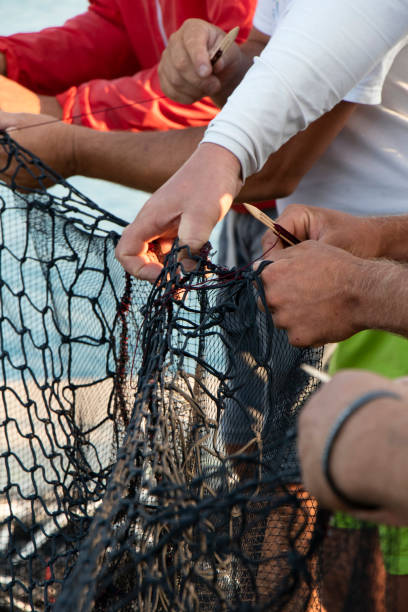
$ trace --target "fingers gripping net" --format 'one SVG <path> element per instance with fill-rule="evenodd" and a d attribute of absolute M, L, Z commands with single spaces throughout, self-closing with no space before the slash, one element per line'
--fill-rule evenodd
<path fill-rule="evenodd" d="M 1 187 L 0 233 L 1 292 L 0 483 L 0 609 L 73 611 L 104 610 L 319 610 L 319 570 L 317 553 L 322 524 L 314 502 L 301 487 L 295 449 L 296 416 L 314 384 L 298 366 L 305 362 L 319 366 L 320 351 L 291 348 L 284 332 L 274 329 L 270 315 L 257 307 L 265 300 L 259 274 L 250 269 L 230 271 L 212 264 L 206 251 L 195 257 L 195 270 L 187 273 L 178 261 L 179 249 L 175 246 L 155 287 L 127 279 L 113 255 L 122 221 L 106 214 L 4 135 L 1 144 L 14 173 L 11 186 Z M 30 172 L 33 188 L 22 189 Z M 50 182 L 59 186 L 47 192 Z"/>

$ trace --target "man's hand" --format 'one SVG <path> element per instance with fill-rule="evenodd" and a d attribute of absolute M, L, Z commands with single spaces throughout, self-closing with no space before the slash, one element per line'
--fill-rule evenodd
<path fill-rule="evenodd" d="M 0 110 L 8 112 L 22 112 L 39 114 L 40 113 L 50 114 L 57 118 L 62 118 L 62 109 L 55 97 L 38 95 L 27 88 L 12 80 L 4 76 L 0 76 Z"/>
<path fill-rule="evenodd" d="M 286 329 L 290 343 L 296 346 L 318 345 L 342 340 L 365 328 L 364 319 L 366 313 L 364 301 L 367 293 L 365 266 L 369 270 L 373 263 L 356 257 L 341 249 L 313 241 L 308 241 L 272 254 L 273 263 L 266 267 L 262 274 L 267 304 L 272 314 L 276 327 Z"/>
<path fill-rule="evenodd" d="M 240 164 L 236 157 L 225 148 L 204 142 L 189 159 L 146 203 L 133 222 L 125 229 L 116 249 L 116 256 L 129 273 L 142 279 L 154 281 L 163 267 L 149 251 L 149 243 L 155 240 L 160 242 L 160 250 L 164 254 L 170 250 L 174 238 L 178 235 L 181 245 L 188 245 L 195 254 L 209 239 L 212 228 L 223 218 L 243 184 L 239 178 Z"/>
<path fill-rule="evenodd" d="M 75 142 L 75 133 L 76 127 L 55 120 L 55 118 L 47 115 L 37 115 L 21 113 L 8 113 L 0 111 L 0 130 L 9 130 L 10 135 L 21 145 L 33 153 L 53 169 L 64 177 L 68 177 L 76 173 Z M 18 185 L 22 187 L 30 187 L 37 186 L 37 182 L 30 174 L 19 171 L 17 179 Z M 14 174 L 16 167 L 13 163 L 2 173 L 2 168 L 6 166 L 6 160 L 0 157 L 0 179 L 8 182 Z"/>
<path fill-rule="evenodd" d="M 6 75 L 7 73 L 7 68 L 6 57 L 4 53 L 0 52 L 0 75 Z"/>
<path fill-rule="evenodd" d="M 170 37 L 168 45 L 162 55 L 158 70 L 162 91 L 170 98 L 184 104 L 190 104 L 206 96 L 214 96 L 221 88 L 221 81 L 218 75 L 227 69 L 230 70 L 235 63 L 239 63 L 240 52 L 238 46 L 234 43 L 217 62 L 213 68 L 210 60 L 226 33 L 216 26 L 199 19 L 187 19 L 179 30 Z"/>
<path fill-rule="evenodd" d="M 298 447 L 303 479 L 306 488 L 323 506 L 334 510 L 341 509 L 350 511 L 359 518 L 386 523 L 407 524 L 407 515 L 402 510 L 402 487 L 393 481 L 393 475 L 405 472 L 406 456 L 402 466 L 393 465 L 392 449 L 399 445 L 393 432 L 401 428 L 402 437 L 407 411 L 407 387 L 369 372 L 350 370 L 335 375 L 331 381 L 320 388 L 306 404 L 299 417 Z M 380 511 L 353 511 L 334 495 L 325 477 L 322 468 L 322 458 L 328 435 L 340 414 L 357 398 L 368 392 L 380 389 L 399 394 L 404 399 L 380 398 L 363 407 L 351 417 L 334 443 L 330 467 L 334 481 L 345 494 L 359 502 L 381 506 Z"/>
<path fill-rule="evenodd" d="M 317 207 L 294 204 L 287 207 L 279 217 L 276 222 L 296 236 L 301 241 L 310 239 L 335 246 L 343 249 L 359 257 L 366 258 L 372 258 L 381 256 L 380 249 L 381 238 L 380 231 L 381 227 L 374 217 L 359 217 L 333 210 Z M 276 242 L 276 236 L 269 230 L 263 238 L 263 250 L 268 253 L 269 258 L 274 259 L 275 253 L 283 248 L 281 241 Z"/>

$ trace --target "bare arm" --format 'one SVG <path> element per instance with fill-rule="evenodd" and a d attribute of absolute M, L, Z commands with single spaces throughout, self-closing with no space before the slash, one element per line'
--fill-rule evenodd
<path fill-rule="evenodd" d="M 237 199 L 242 202 L 249 200 L 260 201 L 270 198 L 279 198 L 288 196 L 296 189 L 301 179 L 320 157 L 343 128 L 358 105 L 344 101 L 335 106 L 331 111 L 314 122 L 305 130 L 297 134 L 293 137 L 276 152 L 271 155 L 260 172 L 248 178 Z"/>
<path fill-rule="evenodd" d="M 186 171 L 185 164 L 149 201 L 149 207 L 143 209 L 123 235 L 117 249 L 117 256 L 128 272 L 147 280 L 154 280 L 159 269 L 156 262 L 151 267 L 147 243 L 158 236 L 165 235 L 165 242 L 168 243 L 168 238 L 178 236 L 182 243 L 189 244 L 193 251 L 207 241 L 214 225 L 223 218 L 235 199 L 263 199 L 289 193 L 291 188 L 295 187 L 303 175 L 323 152 L 330 142 L 330 136 L 334 137 L 343 126 L 354 106 L 341 102 L 333 111 L 333 128 L 328 131 L 319 129 L 317 124 L 311 125 L 308 131 L 299 135 L 299 145 L 295 136 L 283 151 L 279 152 L 269 160 L 267 168 L 254 177 L 241 194 L 242 183 L 239 178 L 240 168 L 237 158 L 221 147 L 207 143 L 201 144 L 190 160 L 192 165 L 189 171 L 197 173 L 197 180 L 193 183 L 182 176 Z M 171 197 L 165 199 L 161 193 L 170 181 L 172 185 Z M 225 163 L 225 183 L 222 174 L 218 170 Z M 140 215 L 147 218 L 141 224 Z M 211 185 L 211 190 L 205 189 L 204 185 Z M 202 214 L 204 202 L 206 215 Z M 208 167 L 212 167 L 212 172 L 208 172 Z M 160 227 L 156 222 L 160 218 Z M 157 211 L 152 213 L 157 204 Z M 285 188 L 280 187 L 285 182 Z"/>
<path fill-rule="evenodd" d="M 405 526 L 408 521 L 407 457 L 408 441 L 408 398 L 406 394 L 406 386 L 367 372 L 357 371 L 345 371 L 338 374 L 310 399 L 300 415 L 298 444 L 303 477 L 306 486 L 322 505 L 333 510 L 343 509 L 362 519 Z M 381 389 L 401 395 L 401 399 L 381 398 L 366 404 L 348 420 L 334 445 L 330 467 L 334 482 L 349 497 L 357 502 L 379 506 L 378 510 L 358 511 L 346 505 L 334 494 L 326 480 L 322 470 L 322 454 L 330 431 L 340 414 L 358 397 L 370 391 Z"/>
<path fill-rule="evenodd" d="M 124 132 L 100 132 L 79 126 L 52 123 L 42 127 L 27 127 L 43 121 L 50 122 L 50 117 L 0 113 L 0 129 L 18 127 L 22 128 L 11 133 L 18 141 L 65 177 L 76 174 L 103 179 L 151 192 L 157 189 L 175 173 L 195 150 L 206 128 L 191 128 L 179 130 L 134 133 Z M 313 164 L 344 125 L 354 108 L 354 104 L 340 103 L 328 117 L 324 117 L 287 143 L 282 149 L 272 156 L 263 170 L 249 179 L 238 197 L 239 201 L 255 201 L 287 195 L 294 189 L 303 175 Z"/>
<path fill-rule="evenodd" d="M 77 173 L 109 180 L 151 192 L 157 189 L 176 172 L 194 151 L 201 139 L 205 128 L 191 128 L 164 132 L 147 132 L 135 134 L 120 132 L 109 134 L 77 130 L 75 147 L 77 160 Z M 356 105 L 344 102 L 339 104 L 328 116 L 320 119 L 307 130 L 297 135 L 269 159 L 263 170 L 249 179 L 237 197 L 237 201 L 259 201 L 270 198 L 282 197 L 291 193 L 304 175 L 325 150 L 332 140 L 343 127 Z"/>
<path fill-rule="evenodd" d="M 8 129 L 11 136 L 24 147 L 31 151 L 65 178 L 78 174 L 94 178 L 100 178 L 138 189 L 152 191 L 160 187 L 183 163 L 195 148 L 202 137 L 204 128 L 191 128 L 180 130 L 132 133 L 123 131 L 119 132 L 101 132 L 92 129 L 56 121 L 51 116 L 20 113 L 6 113 L 0 111 L 0 129 Z M 20 178 L 28 188 L 32 183 L 32 178 L 28 175 Z M 14 169 L 10 166 L 7 170 L 7 176 L 12 176 Z"/>
<path fill-rule="evenodd" d="M 20 84 L 4 76 L 0 76 L 0 109 L 7 112 L 43 113 L 52 115 L 57 118 L 62 118 L 62 109 L 56 98 L 52 96 L 39 95 Z"/>
<path fill-rule="evenodd" d="M 262 274 L 267 302 L 276 326 L 287 330 L 290 343 L 297 346 L 318 345 L 343 340 L 364 329 L 381 329 L 408 337 L 408 316 L 405 306 L 408 295 L 408 266 L 386 260 L 370 260 L 359 258 L 341 249 L 317 241 L 307 241 L 274 254 L 271 258 L 275 262 L 265 268 Z"/>

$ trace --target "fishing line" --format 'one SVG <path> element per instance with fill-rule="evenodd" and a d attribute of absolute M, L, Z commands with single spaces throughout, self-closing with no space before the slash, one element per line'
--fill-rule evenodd
<path fill-rule="evenodd" d="M 70 116 L 70 120 L 73 120 L 88 116 L 122 109 L 127 108 L 134 106 L 138 104 L 144 104 L 166 98 L 171 99 L 166 96 L 162 95 L 146 99 L 141 99 L 133 102 L 115 106 L 107 107 L 98 110 L 81 113 Z M 19 127 L 13 126 L 1 131 L 5 131 L 9 133 L 15 131 L 22 131 L 27 129 L 49 125 L 56 123 L 68 123 L 60 119 L 56 118 L 51 120 L 40 122 L 33 124 Z"/>

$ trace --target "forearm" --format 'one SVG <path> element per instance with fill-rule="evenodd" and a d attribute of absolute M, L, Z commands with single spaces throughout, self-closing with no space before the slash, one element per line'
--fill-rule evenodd
<path fill-rule="evenodd" d="M 321 156 L 343 128 L 356 108 L 356 104 L 342 101 L 331 111 L 315 121 L 306 129 L 295 135 L 276 152 L 270 156 L 260 172 L 248 178 L 238 197 L 239 201 L 244 202 L 248 200 L 258 201 L 273 198 L 280 198 L 289 196 L 296 188 L 303 177 Z"/>
<path fill-rule="evenodd" d="M 204 140 L 226 147 L 240 160 L 244 178 L 260 169 L 270 154 L 275 151 L 292 136 L 334 106 L 378 61 L 381 57 L 403 37 L 408 29 L 408 4 L 399 0 L 388 0 L 379 6 L 368 0 L 338 2 L 334 0 L 328 0 L 322 4 L 319 0 L 299 0 L 283 20 L 265 49 L 215 120 L 211 123 Z"/>
<path fill-rule="evenodd" d="M 204 132 L 204 128 L 193 128 L 163 132 L 142 132 L 138 133 L 116 132 L 104 133 L 77 126 L 72 126 L 74 138 L 75 162 L 75 173 L 95 178 L 100 178 L 149 192 L 155 191 L 175 173 L 194 151 Z"/>
<path fill-rule="evenodd" d="M 354 259 L 358 266 L 354 268 L 351 284 L 352 288 L 350 294 L 355 296 L 353 311 L 351 315 L 354 321 L 355 330 L 368 329 L 381 329 L 408 337 L 408 313 L 406 307 L 408 296 L 408 265 L 384 260 L 363 260 Z M 348 283 L 349 279 L 343 279 L 343 282 Z"/>
<path fill-rule="evenodd" d="M 408 524 L 408 495 L 406 489 L 407 473 L 405 469 L 408 444 L 408 401 L 406 385 L 362 370 L 344 370 L 334 376 L 332 380 L 314 393 L 300 413 L 298 428 L 298 449 L 304 485 L 318 500 L 321 505 L 332 510 L 346 510 L 360 518 L 385 523 Z M 373 506 L 379 509 L 366 510 L 357 509 L 357 504 Z M 333 485 L 328 482 L 327 473 L 331 476 Z M 355 502 L 352 507 L 347 499 Z"/>
<path fill-rule="evenodd" d="M 373 518 L 373 513 L 380 513 L 391 521 L 401 525 L 408 525 L 408 507 L 407 474 L 406 468 L 408 443 L 408 402 L 402 399 L 380 398 L 363 407 L 347 421 L 343 430 L 334 444 L 330 465 L 330 470 L 335 484 L 351 499 L 366 504 L 377 506 L 378 510 L 361 513 L 368 519 Z"/>
<path fill-rule="evenodd" d="M 367 228 L 369 232 L 371 226 L 373 235 L 377 237 L 376 244 L 378 245 L 375 253 L 373 253 L 373 257 L 384 257 L 398 261 L 404 262 L 408 262 L 408 244 L 407 240 L 408 224 L 408 215 L 403 215 L 399 216 L 394 216 L 374 218 L 368 220 Z"/>

